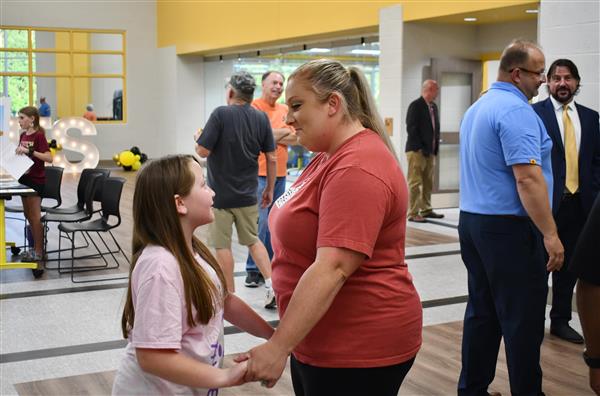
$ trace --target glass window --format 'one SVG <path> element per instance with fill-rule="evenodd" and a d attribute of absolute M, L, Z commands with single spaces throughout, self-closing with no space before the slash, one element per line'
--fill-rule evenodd
<path fill-rule="evenodd" d="M 263 73 L 269 70 L 275 70 L 283 73 L 287 80 L 288 76 L 298 67 L 308 61 L 325 57 L 338 60 L 346 66 L 356 66 L 362 70 L 370 86 L 374 98 L 378 103 L 379 91 L 379 42 L 374 42 L 366 44 L 361 44 L 328 48 L 309 48 L 303 51 L 289 52 L 282 54 L 245 58 L 247 57 L 239 58 L 234 64 L 234 71 L 244 70 L 252 74 L 257 83 L 254 97 L 260 97 L 262 93 L 261 81 Z M 285 99 L 285 93 L 279 100 L 282 104 Z"/>
<path fill-rule="evenodd" d="M 0 28 L 0 48 L 28 48 L 28 30 L 12 29 L 6 29 Z"/>
<path fill-rule="evenodd" d="M 70 74 L 71 67 L 70 62 L 70 55 L 62 53 L 35 53 L 34 70 L 38 73 L 45 73 L 54 74 L 59 73 L 66 74 Z"/>
<path fill-rule="evenodd" d="M 124 69 L 125 59 L 125 32 L 77 29 L 46 29 L 25 27 L 9 28 L 1 27 L 0 32 L 0 72 L 2 94 L 11 97 L 13 112 L 26 105 L 38 105 L 39 96 L 44 96 L 52 111 L 52 119 L 83 115 L 87 104 L 94 104 L 99 122 L 126 122 L 126 74 Z"/>
<path fill-rule="evenodd" d="M 29 67 L 28 52 L 16 52 L 10 51 L 12 52 L 4 52 L 0 53 L 0 72 L 11 72 L 28 73 Z"/>
<path fill-rule="evenodd" d="M 11 99 L 11 113 L 15 115 L 17 114 L 18 110 L 30 104 L 29 99 L 29 78 L 26 76 L 3 76 L 1 86 L 2 96 L 9 96 Z M 35 96 L 35 92 L 31 93 Z"/>
<path fill-rule="evenodd" d="M 123 74 L 123 59 L 121 55 L 103 54 L 91 54 L 90 57 L 90 72 L 93 74 Z"/>
<path fill-rule="evenodd" d="M 92 33 L 90 40 L 90 49 L 96 51 L 123 51 L 123 35 L 119 34 L 108 34 Z"/>
<path fill-rule="evenodd" d="M 123 80 L 119 78 L 75 78 L 75 91 L 79 93 L 75 99 L 74 103 L 75 105 L 74 114 L 81 116 L 85 113 L 87 104 L 91 104 L 99 121 L 111 121 L 123 119 Z"/>

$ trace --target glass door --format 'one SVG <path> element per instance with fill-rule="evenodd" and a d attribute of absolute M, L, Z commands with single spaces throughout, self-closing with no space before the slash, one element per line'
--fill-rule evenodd
<path fill-rule="evenodd" d="M 437 80 L 441 90 L 436 101 L 439 109 L 441 138 L 439 152 L 434 171 L 434 177 L 433 194 L 447 194 L 447 205 L 454 206 L 458 203 L 459 181 L 459 131 L 462 118 L 467 109 L 478 97 L 481 90 L 482 80 L 482 67 L 481 62 L 458 59 L 432 59 L 431 75 L 433 79 Z"/>

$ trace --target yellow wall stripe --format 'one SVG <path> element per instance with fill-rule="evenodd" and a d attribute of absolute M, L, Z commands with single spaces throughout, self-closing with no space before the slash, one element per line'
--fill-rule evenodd
<path fill-rule="evenodd" d="M 536 5 L 540 1 L 524 0 L 487 1 L 473 0 L 451 1 L 444 0 L 357 1 L 324 1 L 304 0 L 272 1 L 206 0 L 193 1 L 175 0 L 157 0 L 157 42 L 159 47 L 175 45 L 177 54 L 196 53 L 214 55 L 221 51 L 241 50 L 259 44 L 267 46 L 295 42 L 299 40 L 354 34 L 377 33 L 379 9 L 399 4 L 403 6 L 404 21 L 408 22 L 470 12 L 477 12 L 521 5 Z"/>

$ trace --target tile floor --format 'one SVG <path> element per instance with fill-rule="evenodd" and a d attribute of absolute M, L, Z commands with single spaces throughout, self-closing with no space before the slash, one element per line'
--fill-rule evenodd
<path fill-rule="evenodd" d="M 120 318 L 124 301 L 125 281 L 101 282 L 84 286 L 73 286 L 67 277 L 32 281 L 31 277 L 6 274 L 2 271 L 0 278 L 0 395 L 16 395 L 14 384 L 39 380 L 112 370 L 117 369 L 123 350 L 124 342 L 120 333 Z M 445 304 L 444 299 L 465 297 L 467 293 L 466 272 L 458 253 L 458 243 L 436 245 L 412 247 L 406 249 L 407 256 L 448 252 L 449 254 L 423 258 L 407 259 L 408 264 L 421 298 L 425 302 L 436 300 L 434 306 L 424 309 L 424 326 L 462 320 L 465 304 L 452 299 Z M 237 293 L 267 320 L 277 320 L 276 312 L 262 308 L 263 288 L 250 289 L 243 286 L 245 265 L 238 254 L 235 270 L 241 273 L 236 277 Z M 436 223 L 413 224 L 409 226 L 445 235 L 457 236 L 458 209 L 446 209 L 439 211 L 447 216 Z M 245 333 L 230 334 L 225 337 L 226 353 L 230 354 L 245 351 L 261 341 Z M 578 319 L 575 314 L 574 327 L 579 329 Z M 48 295 L 39 295 L 39 291 L 47 291 Z M 106 285 L 95 290 L 96 285 Z"/>

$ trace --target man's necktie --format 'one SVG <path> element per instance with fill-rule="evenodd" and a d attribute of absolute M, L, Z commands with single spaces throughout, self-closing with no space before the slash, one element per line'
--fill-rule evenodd
<path fill-rule="evenodd" d="M 564 105 L 562 114 L 564 129 L 564 142 L 566 166 L 566 188 L 570 193 L 574 193 L 577 191 L 579 182 L 578 171 L 578 155 L 575 134 L 574 127 L 568 112 L 568 105 Z"/>

